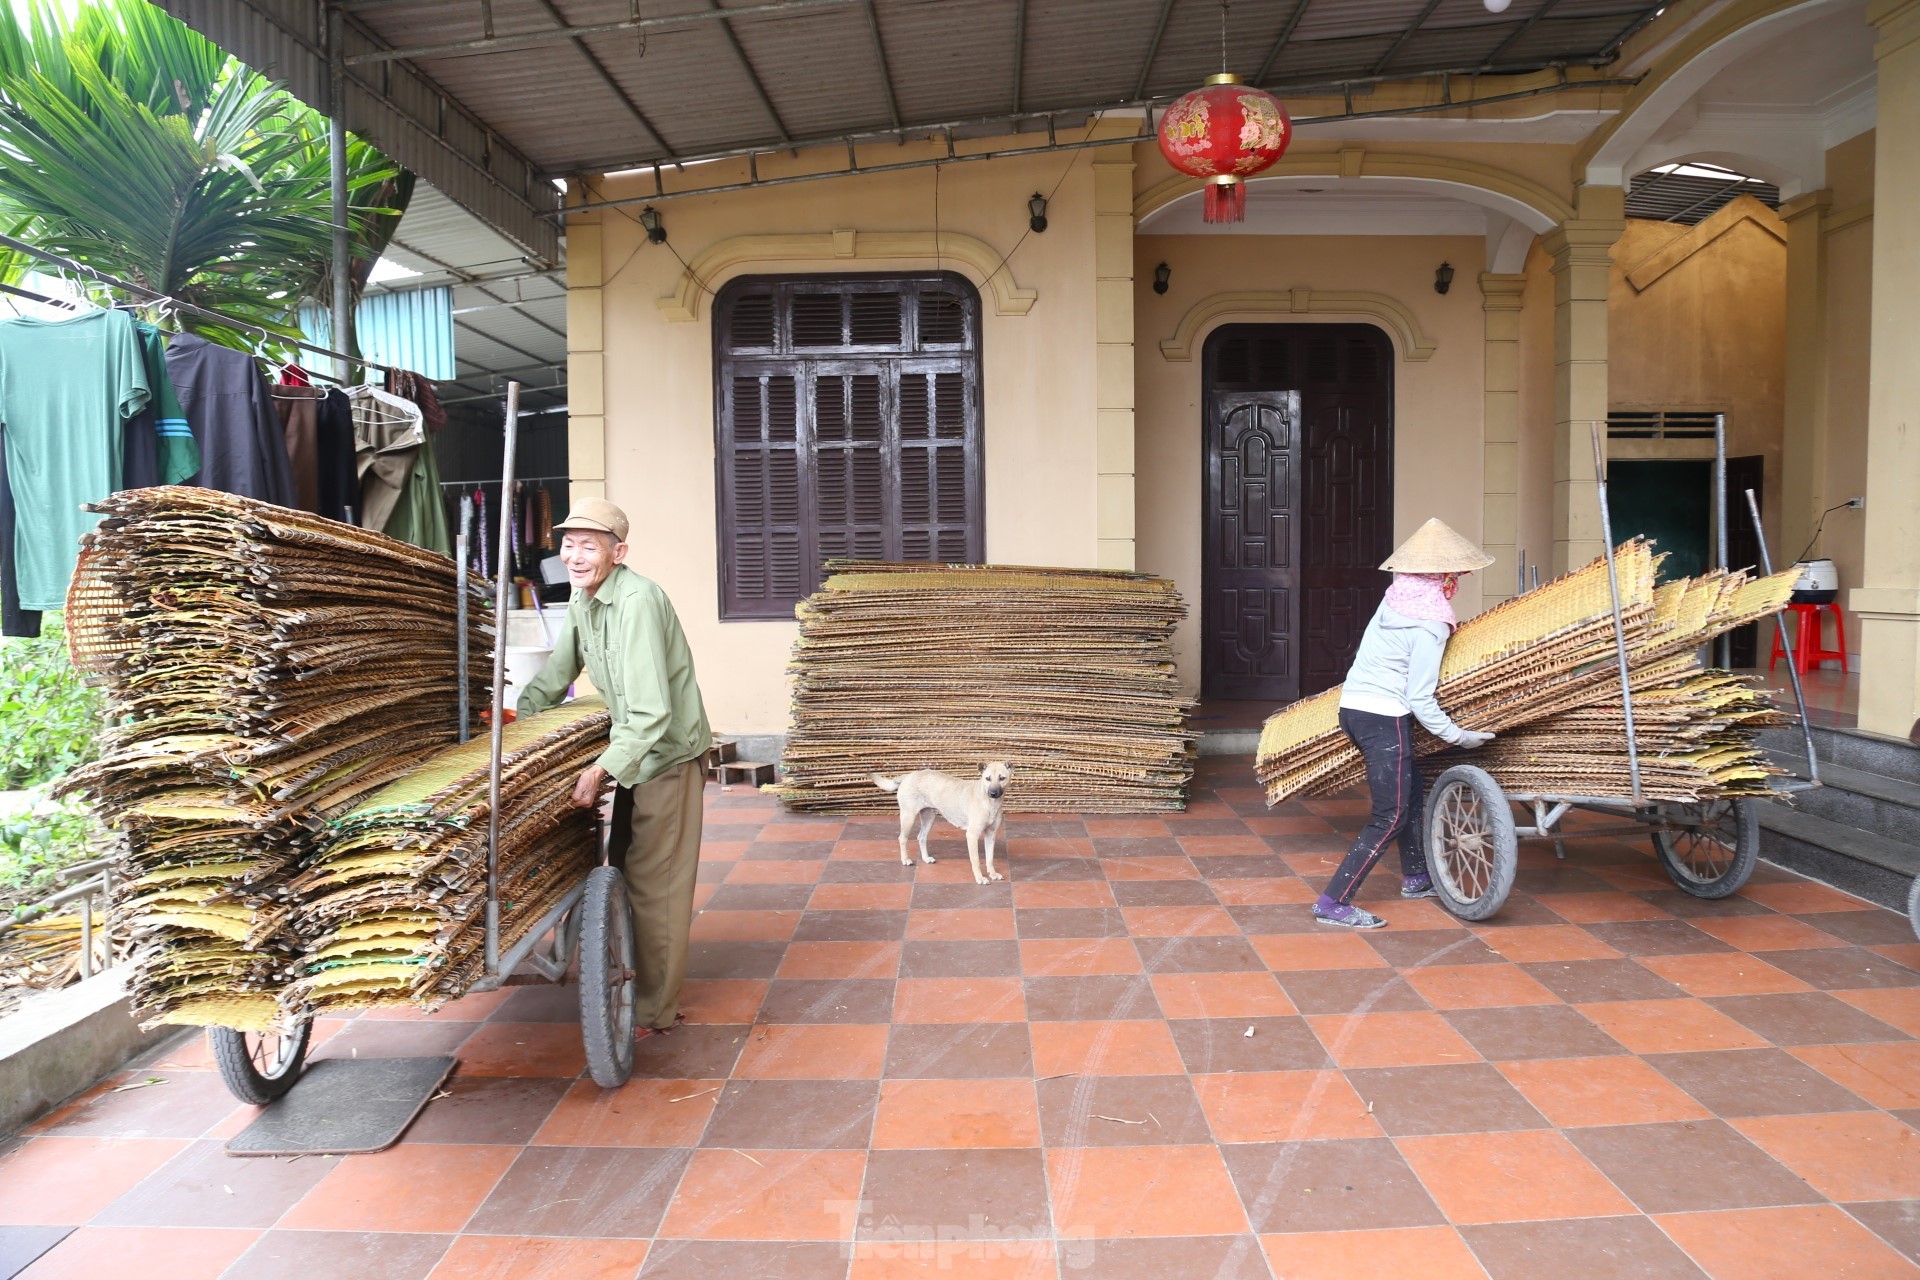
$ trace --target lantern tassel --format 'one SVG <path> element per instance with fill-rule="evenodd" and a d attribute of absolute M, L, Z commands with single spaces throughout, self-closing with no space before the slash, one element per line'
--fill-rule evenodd
<path fill-rule="evenodd" d="M 1210 224 L 1244 222 L 1246 205 L 1246 184 L 1240 180 L 1224 183 L 1208 183 L 1204 197 L 1203 221 Z"/>

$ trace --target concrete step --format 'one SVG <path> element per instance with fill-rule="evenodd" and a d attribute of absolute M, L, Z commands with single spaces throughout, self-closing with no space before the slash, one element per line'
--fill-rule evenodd
<path fill-rule="evenodd" d="M 735 760 L 718 765 L 715 770 L 717 778 L 723 787 L 739 784 L 755 786 L 770 784 L 776 780 L 776 766 L 769 763 Z"/>
<path fill-rule="evenodd" d="M 1920 786 L 1920 748 L 1907 741 L 1851 729 L 1838 729 L 1815 726 L 1812 732 L 1823 771 L 1828 763 Z M 1769 752 L 1804 760 L 1805 748 L 1801 729 L 1797 725 L 1764 730 L 1759 741 Z"/>
<path fill-rule="evenodd" d="M 1799 811 L 1915 846 L 1920 848 L 1920 785 L 1823 761 L 1820 770 L 1822 786 L 1795 794 L 1795 806 Z M 1775 754 L 1774 760 L 1800 777 L 1806 777 L 1806 762 L 1803 757 Z"/>
<path fill-rule="evenodd" d="M 1769 862 L 1904 913 L 1912 881 L 1920 872 L 1920 846 L 1894 839 L 1778 803 L 1760 805 L 1761 855 Z"/>

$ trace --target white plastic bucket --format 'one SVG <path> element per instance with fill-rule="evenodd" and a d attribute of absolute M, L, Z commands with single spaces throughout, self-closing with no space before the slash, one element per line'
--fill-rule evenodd
<path fill-rule="evenodd" d="M 510 709 L 516 708 L 519 689 L 523 688 L 539 674 L 552 652 L 551 647 L 543 646 L 510 645 L 506 648 L 504 705 Z"/>

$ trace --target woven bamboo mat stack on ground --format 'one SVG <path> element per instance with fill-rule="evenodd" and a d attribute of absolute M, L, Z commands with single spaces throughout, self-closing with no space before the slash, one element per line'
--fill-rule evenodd
<path fill-rule="evenodd" d="M 171 486 L 118 493 L 94 507 L 107 517 L 87 539 L 67 601 L 67 631 L 76 667 L 106 692 L 111 722 L 100 759 L 69 776 L 66 789 L 87 795 L 115 833 L 118 889 L 114 910 L 130 918 L 138 949 L 132 984 L 136 1008 L 150 1022 L 260 1027 L 272 1022 L 298 961 L 289 883 L 333 817 L 457 736 L 456 568 L 450 559 L 353 526 L 211 490 Z M 468 576 L 471 706 L 484 706 L 492 638 L 491 609 L 480 580 Z"/>
<path fill-rule="evenodd" d="M 781 784 L 771 789 L 795 810 L 884 813 L 896 803 L 870 777 L 929 768 L 971 777 L 986 760 L 1005 760 L 1014 771 L 1006 802 L 1013 811 L 1137 812 L 1182 810 L 1195 759 L 1189 702 L 1181 697 L 1172 648 L 1172 631 L 1186 609 L 1170 581 L 1142 574 L 1065 569 L 833 561 L 825 585 L 796 609 L 802 630 L 790 667 L 794 697 Z"/>
<path fill-rule="evenodd" d="M 1438 698 L 1457 724 L 1501 734 L 1493 745 L 1471 757 L 1507 789 L 1612 797 L 1632 794 L 1605 557 L 1461 624 L 1443 658 Z M 1753 738 L 1759 726 L 1780 721 L 1767 695 L 1734 676 L 1702 669 L 1699 649 L 1715 636 L 1778 611 L 1791 591 L 1792 572 L 1761 578 L 1725 572 L 1654 586 L 1659 559 L 1646 541 L 1624 543 L 1615 553 L 1629 656 L 1639 752 L 1647 794 L 1674 801 L 1763 792 L 1770 772 Z M 1275 713 L 1263 728 L 1255 770 L 1270 803 L 1336 791 L 1365 781 L 1364 762 L 1337 724 L 1338 686 Z M 1447 745 L 1418 729 L 1418 752 L 1431 755 Z"/>
<path fill-rule="evenodd" d="M 408 1001 L 430 1009 L 465 992 L 482 972 L 489 813 L 489 741 L 483 737 L 445 749 L 336 820 L 322 850 L 290 886 L 302 905 L 292 928 L 302 939 L 302 975 L 291 993 L 298 1006 L 315 1011 Z M 600 698 L 583 698 L 506 726 L 503 732 L 502 823 L 497 864 L 503 954 L 562 898 L 597 861 L 597 827 L 590 811 L 573 807 L 570 796 L 579 775 L 607 746 L 610 715 Z"/>

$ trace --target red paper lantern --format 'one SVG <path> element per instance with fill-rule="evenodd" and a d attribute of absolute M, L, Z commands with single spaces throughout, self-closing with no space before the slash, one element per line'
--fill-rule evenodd
<path fill-rule="evenodd" d="M 1225 73 L 1209 77 L 1205 86 L 1181 97 L 1164 112 L 1157 136 L 1162 153 L 1177 170 L 1206 180 L 1204 218 L 1207 223 L 1238 222 L 1244 219 L 1246 195 L 1244 179 L 1268 168 L 1282 157 L 1292 138 L 1291 120 L 1278 97 L 1240 82 L 1237 76 Z"/>

